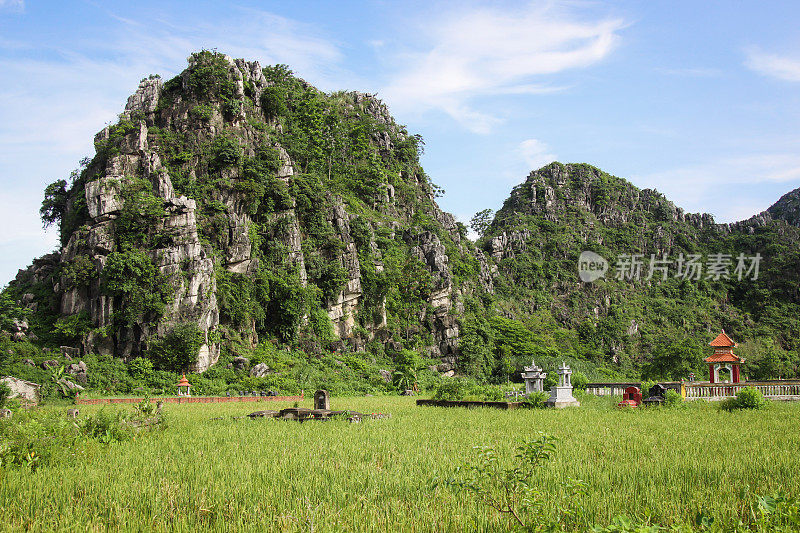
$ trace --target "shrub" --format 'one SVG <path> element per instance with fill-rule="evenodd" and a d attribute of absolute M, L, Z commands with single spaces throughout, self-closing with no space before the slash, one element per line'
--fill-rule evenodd
<path fill-rule="evenodd" d="M 102 292 L 116 298 L 120 305 L 115 305 L 113 319 L 116 324 L 132 327 L 140 323 L 159 318 L 163 312 L 166 303 L 172 295 L 173 289 L 165 275 L 160 272 L 147 253 L 140 250 L 133 249 L 122 252 L 114 252 L 110 254 L 102 273 L 103 277 Z"/>
<path fill-rule="evenodd" d="M 543 408 L 546 406 L 546 402 L 549 397 L 549 394 L 543 391 L 538 391 L 529 394 L 525 399 L 524 403 L 526 407 L 535 408 Z"/>
<path fill-rule="evenodd" d="M 526 530 L 534 530 L 535 526 L 544 525 L 537 523 L 540 508 L 547 496 L 542 493 L 540 486 L 540 472 L 544 469 L 544 465 L 556 451 L 555 438 L 541 433 L 538 438 L 527 440 L 517 447 L 516 461 L 512 464 L 493 448 L 488 446 L 477 447 L 480 453 L 474 464 L 469 464 L 459 467 L 452 478 L 446 481 L 447 485 L 474 495 L 479 502 L 492 508 L 499 513 L 513 517 L 517 525 Z"/>
<path fill-rule="evenodd" d="M 0 464 L 3 468 L 12 467 L 21 467 L 30 468 L 33 472 L 40 467 L 51 463 L 70 454 L 74 456 L 83 437 L 80 431 L 63 417 L 53 413 L 42 415 L 22 411 L 15 416 L 12 423 L 0 424 Z"/>
<path fill-rule="evenodd" d="M 480 388 L 474 380 L 467 378 L 453 377 L 455 378 L 444 378 L 435 390 L 433 400 L 460 400 L 474 393 Z"/>
<path fill-rule="evenodd" d="M 663 396 L 664 400 L 662 404 L 665 407 L 675 407 L 679 406 L 683 404 L 683 399 L 681 395 L 676 391 L 672 389 L 667 389 Z"/>
<path fill-rule="evenodd" d="M 684 402 L 683 398 L 680 393 L 672 389 L 668 389 L 665 394 L 664 401 L 664 405 L 667 407 L 678 407 L 682 406 Z"/>
<path fill-rule="evenodd" d="M 85 435 L 90 438 L 94 438 L 104 444 L 108 444 L 115 441 L 120 442 L 127 440 L 133 437 L 133 430 L 131 426 L 125 423 L 123 412 L 112 414 L 102 409 L 94 415 L 90 415 L 86 417 L 81 428 Z"/>
<path fill-rule="evenodd" d="M 584 374 L 580 372 L 574 372 L 571 378 L 571 382 L 573 386 L 576 390 L 584 391 L 588 382 L 588 378 Z"/>
<path fill-rule="evenodd" d="M 153 363 L 148 359 L 142 357 L 138 357 L 131 360 L 128 364 L 128 372 L 135 378 L 139 380 L 147 380 L 153 371 Z"/>
<path fill-rule="evenodd" d="M 224 168 L 238 164 L 242 154 L 242 150 L 238 140 L 232 136 L 223 134 L 215 137 L 211 145 L 211 150 L 209 166 L 209 170 L 214 171 L 218 171 Z"/>
<path fill-rule="evenodd" d="M 759 409 L 764 407 L 768 404 L 768 400 L 764 398 L 760 390 L 753 387 L 746 387 L 739 391 L 734 398 L 727 398 L 720 403 L 721 410 L 732 411 L 738 409 Z"/>
<path fill-rule="evenodd" d="M 163 338 L 153 342 L 148 350 L 148 356 L 159 370 L 185 371 L 195 363 L 199 351 L 205 340 L 203 332 L 196 323 L 184 323 L 178 325 Z"/>
<path fill-rule="evenodd" d="M 5 382 L 0 382 L 0 407 L 4 407 L 9 398 L 11 394 L 11 390 Z"/>
<path fill-rule="evenodd" d="M 287 98 L 287 92 L 285 88 L 280 86 L 272 86 L 264 89 L 261 96 L 261 103 L 265 114 L 270 117 L 277 117 L 286 115 L 288 111 L 288 107 L 286 102 Z"/>

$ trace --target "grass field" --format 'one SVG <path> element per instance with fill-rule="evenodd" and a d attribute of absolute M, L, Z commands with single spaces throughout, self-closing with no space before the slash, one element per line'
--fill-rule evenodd
<path fill-rule="evenodd" d="M 775 404 L 762 411 L 725 413 L 708 404 L 694 404 L 684 409 L 616 410 L 608 399 L 590 398 L 579 408 L 560 410 L 471 410 L 418 407 L 407 397 L 368 398 L 331 398 L 332 408 L 391 413 L 392 418 L 352 424 L 342 421 L 302 423 L 267 419 L 231 419 L 258 409 L 275 408 L 273 403 L 166 405 L 168 427 L 162 432 L 139 435 L 135 440 L 105 445 L 93 440 L 76 448 L 73 455 L 38 469 L 8 468 L 0 470 L 0 523 L 5 530 L 60 531 L 114 530 L 227 531 L 467 531 L 508 530 L 512 525 L 508 518 L 478 504 L 472 496 L 438 482 L 475 457 L 474 445 L 493 445 L 509 456 L 521 441 L 544 431 L 559 438 L 557 451 L 538 477 L 545 502 L 537 521 L 559 520 L 561 508 L 577 511 L 576 521 L 567 523 L 569 529 L 585 529 L 592 524 L 608 524 L 614 516 L 622 514 L 661 525 L 690 524 L 701 509 L 720 523 L 750 523 L 757 517 L 756 497 L 781 491 L 790 496 L 800 496 L 800 404 Z M 587 494 L 572 499 L 561 484 L 570 476 L 587 482 Z M 67 406 L 45 406 L 42 410 L 66 411 Z M 82 414 L 97 411 L 97 407 L 81 406 Z"/>

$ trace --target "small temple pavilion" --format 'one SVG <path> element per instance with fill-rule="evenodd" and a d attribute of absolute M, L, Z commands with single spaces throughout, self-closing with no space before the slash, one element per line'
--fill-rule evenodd
<path fill-rule="evenodd" d="M 732 383 L 740 383 L 740 364 L 744 361 L 740 357 L 734 354 L 731 350 L 738 345 L 722 330 L 721 332 L 709 345 L 714 348 L 714 353 L 704 360 L 709 364 L 709 381 L 712 383 L 720 383 L 719 373 L 721 369 L 727 369 L 730 374 L 730 379 Z"/>
<path fill-rule="evenodd" d="M 191 396 L 190 393 L 191 385 L 184 374 L 176 385 L 178 388 L 178 395 L 181 396 L 187 396 L 187 397 Z"/>

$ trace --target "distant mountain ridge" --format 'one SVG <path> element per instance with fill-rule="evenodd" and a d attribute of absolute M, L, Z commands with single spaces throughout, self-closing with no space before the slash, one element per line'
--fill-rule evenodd
<path fill-rule="evenodd" d="M 525 322 L 535 318 L 562 337 L 549 340 L 562 352 L 586 359 L 634 368 L 650 368 L 655 376 L 660 371 L 652 366 L 655 355 L 672 341 L 692 339 L 695 361 L 700 361 L 703 338 L 721 327 L 742 339 L 756 339 L 773 344 L 783 358 L 795 361 L 790 371 L 796 375 L 800 333 L 800 231 L 797 226 L 797 190 L 787 194 L 760 216 L 732 224 L 716 224 L 710 214 L 687 214 L 656 191 L 640 188 L 589 165 L 553 163 L 531 173 L 523 183 L 515 187 L 477 244 L 494 260 L 500 272 L 495 281 L 498 304 L 504 314 Z M 715 279 L 704 269 L 699 280 L 675 278 L 680 260 L 700 254 L 706 268 L 717 253 L 728 262 L 728 279 Z M 596 252 L 611 262 L 606 277 L 590 284 L 578 281 L 576 260 L 584 249 Z M 738 254 L 761 257 L 759 279 L 739 279 L 736 270 Z M 616 260 L 637 256 L 643 262 L 638 279 L 617 279 Z M 670 278 L 662 282 L 660 270 L 648 279 L 651 255 L 658 261 L 667 258 Z"/>

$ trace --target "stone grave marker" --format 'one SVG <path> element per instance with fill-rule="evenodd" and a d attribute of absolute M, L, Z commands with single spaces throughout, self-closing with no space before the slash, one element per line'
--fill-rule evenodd
<path fill-rule="evenodd" d="M 640 405 L 642 401 L 642 396 L 641 391 L 638 387 L 630 386 L 625 389 L 623 395 L 622 401 L 618 405 L 618 407 L 636 407 Z"/>
<path fill-rule="evenodd" d="M 658 405 L 663 404 L 667 388 L 660 384 L 656 384 L 650 388 L 649 393 L 649 397 L 642 402 L 647 406 Z"/>
<path fill-rule="evenodd" d="M 544 389 L 544 381 L 547 375 L 546 373 L 542 372 L 542 368 L 537 366 L 533 360 L 530 367 L 524 367 L 524 371 L 521 375 L 525 384 L 525 394 L 527 395 L 536 392 L 542 392 Z"/>
<path fill-rule="evenodd" d="M 554 386 L 550 389 L 551 394 L 550 398 L 546 401 L 546 405 L 551 407 L 562 408 L 572 406 L 580 406 L 580 402 L 572 395 L 573 386 L 571 384 L 571 377 L 572 372 L 569 366 L 563 363 L 557 370 L 559 380 L 558 385 Z"/>
<path fill-rule="evenodd" d="M 317 390 L 314 395 L 314 410 L 330 410 L 330 406 L 329 395 L 327 390 Z"/>

